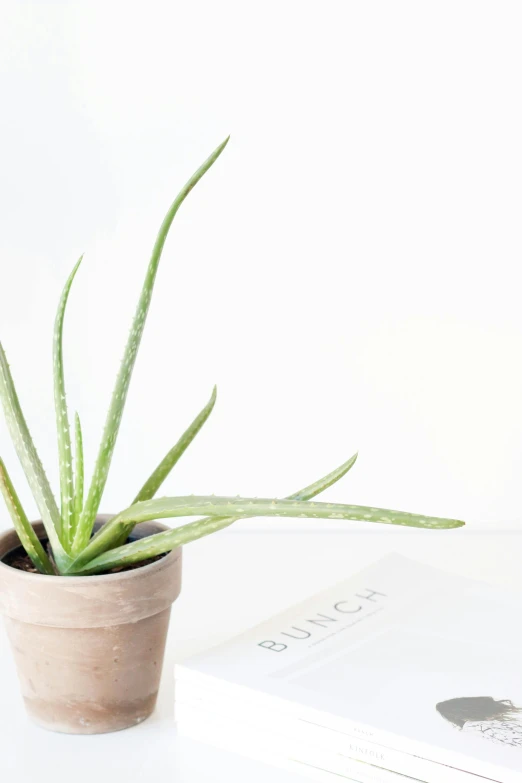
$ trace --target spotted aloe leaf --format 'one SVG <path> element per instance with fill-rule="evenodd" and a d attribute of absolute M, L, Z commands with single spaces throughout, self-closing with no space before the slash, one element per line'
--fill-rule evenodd
<path fill-rule="evenodd" d="M 223 529 L 239 520 L 239 517 L 207 517 L 174 530 L 169 530 L 144 539 L 111 549 L 93 560 L 86 567 L 87 573 L 97 573 L 118 566 L 124 566 L 168 552 L 179 546 Z M 356 454 L 347 461 L 321 479 L 289 496 L 287 500 L 308 500 L 320 494 L 339 480 L 352 468 L 356 461 L 358 455 Z M 121 541 L 125 542 L 135 523 L 130 523 L 123 531 Z"/>
<path fill-rule="evenodd" d="M 81 424 L 79 414 L 75 413 L 75 466 L 74 489 L 74 509 L 72 530 L 73 535 L 80 519 L 83 506 L 84 476 L 84 465 L 83 440 Z"/>
<path fill-rule="evenodd" d="M 214 387 L 210 400 L 194 420 L 174 446 L 167 454 L 147 480 L 135 498 L 132 504 L 153 498 L 175 465 L 199 432 L 209 417 L 214 407 L 218 390 Z"/>
<path fill-rule="evenodd" d="M 20 502 L 4 463 L 0 458 L 0 489 L 13 522 L 13 525 L 17 533 L 21 543 L 36 568 L 43 574 L 54 575 L 55 573 L 50 560 L 27 517 Z"/>
<path fill-rule="evenodd" d="M 310 500 L 323 492 L 337 482 L 349 472 L 355 464 L 358 458 L 358 453 L 355 453 L 352 457 L 326 476 L 285 498 L 288 500 Z"/>
<path fill-rule="evenodd" d="M 0 343 L 0 395 L 8 428 L 18 456 L 23 468 L 34 498 L 39 509 L 53 552 L 56 563 L 61 572 L 65 571 L 70 563 L 70 559 L 62 544 L 60 537 L 61 529 L 61 517 L 54 497 L 22 412 L 10 370 L 4 350 Z"/>
<path fill-rule="evenodd" d="M 132 504 L 153 498 L 158 490 L 182 455 L 199 432 L 210 415 L 214 407 L 218 389 L 214 387 L 210 400 L 194 420 L 174 446 L 167 454 L 147 480 L 134 500 Z M 119 537 L 114 541 L 113 546 L 118 547 L 124 544 L 127 538 L 127 532 L 123 531 Z"/>
<path fill-rule="evenodd" d="M 150 304 L 157 272 L 164 245 L 174 218 L 185 198 L 218 158 L 228 142 L 228 137 L 209 157 L 193 175 L 179 193 L 168 211 L 160 228 L 154 247 L 121 365 L 116 381 L 94 470 L 93 476 L 73 544 L 73 550 L 76 555 L 88 544 L 107 479 L 132 374 Z"/>
<path fill-rule="evenodd" d="M 422 516 L 398 511 L 362 506 L 289 500 L 220 497 L 207 496 L 200 497 L 165 498 L 138 503 L 121 513 L 111 521 L 112 531 L 117 531 L 119 535 L 130 521 L 135 524 L 156 519 L 205 515 L 214 519 L 218 518 L 217 527 L 210 522 L 202 523 L 211 533 L 220 527 L 220 517 L 231 516 L 241 519 L 255 516 L 338 519 L 379 523 L 429 529 L 445 529 L 461 527 L 464 523 L 456 520 Z M 111 528 L 107 527 L 98 534 L 75 562 L 71 566 L 71 572 L 81 569 L 105 550 Z M 200 522 L 193 525 L 188 541 L 208 534 L 197 529 Z"/>
<path fill-rule="evenodd" d="M 83 255 L 75 265 L 66 283 L 60 298 L 55 321 L 53 348 L 54 392 L 60 475 L 62 538 L 65 546 L 69 549 L 72 544 L 73 535 L 74 505 L 73 473 L 70 428 L 67 406 L 64 375 L 63 354 L 63 328 L 65 312 L 71 287 L 74 279 L 82 260 Z"/>

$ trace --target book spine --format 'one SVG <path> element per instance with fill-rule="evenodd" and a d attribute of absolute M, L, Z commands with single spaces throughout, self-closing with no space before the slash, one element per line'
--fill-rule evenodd
<path fill-rule="evenodd" d="M 322 727 L 314 726 L 294 719 L 290 720 L 274 712 L 258 709 L 251 711 L 231 702 L 211 700 L 202 696 L 191 698 L 178 693 L 176 701 L 176 720 L 184 721 L 187 712 L 196 710 L 200 717 L 218 726 L 225 721 L 234 723 L 240 719 L 242 729 L 271 737 L 271 746 L 280 745 L 283 749 L 291 742 L 300 747 L 301 761 L 314 762 L 314 752 L 324 754 L 320 762 L 332 773 L 345 774 L 347 766 L 353 761 L 428 783 L 485 783 L 486 779 L 439 763 L 379 745 L 374 742 L 333 732 Z"/>
<path fill-rule="evenodd" d="M 177 665 L 177 693 L 203 693 L 205 699 L 210 699 L 219 704 L 219 710 L 225 702 L 233 702 L 238 710 L 262 712 L 273 717 L 284 718 L 291 723 L 298 721 L 303 726 L 308 725 L 323 736 L 330 735 L 344 736 L 348 739 L 369 743 L 387 753 L 393 752 L 400 753 L 413 760 L 418 759 L 445 775 L 443 783 L 521 783 L 518 773 L 505 769 L 501 771 L 486 763 L 480 763 L 480 769 L 473 770 L 465 769 L 470 761 L 478 768 L 478 762 L 439 748 L 337 716 L 329 715 L 293 702 L 228 682 L 187 670 Z M 441 778 L 435 778 L 434 783 L 441 783 Z"/>
<path fill-rule="evenodd" d="M 230 752 L 234 752 L 249 758 L 295 772 L 311 779 L 325 783 L 334 783 L 340 779 L 354 783 L 418 783 L 417 779 L 407 777 L 354 760 L 348 759 L 336 764 L 334 770 L 327 755 L 311 748 L 307 748 L 282 737 L 275 737 L 269 733 L 250 727 L 246 724 L 223 719 L 218 722 L 199 709 L 183 704 L 176 719 L 180 734 Z"/>

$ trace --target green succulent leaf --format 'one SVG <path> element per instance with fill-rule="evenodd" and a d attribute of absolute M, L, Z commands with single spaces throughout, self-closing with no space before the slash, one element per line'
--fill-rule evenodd
<path fill-rule="evenodd" d="M 33 563 L 40 573 L 50 575 L 55 573 L 50 560 L 28 519 L 23 509 L 4 463 L 0 458 L 0 489 L 13 522 L 14 527 L 17 533 L 23 547 Z"/>
<path fill-rule="evenodd" d="M 79 524 L 77 529 L 73 546 L 73 550 L 76 555 L 88 544 L 92 531 L 94 522 L 105 486 L 133 370 L 151 300 L 156 274 L 164 245 L 174 218 L 179 208 L 189 193 L 219 157 L 228 142 L 228 137 L 210 156 L 194 174 L 182 189 L 168 211 L 160 228 L 154 247 L 121 365 L 117 378 L 104 429 L 92 480 Z"/>
<path fill-rule="evenodd" d="M 202 428 L 209 417 L 215 405 L 217 392 L 217 388 L 214 387 L 210 400 L 194 420 L 181 437 L 160 463 L 147 480 L 134 500 L 132 504 L 153 498 L 177 462 Z"/>
<path fill-rule="evenodd" d="M 73 535 L 74 501 L 73 474 L 70 429 L 66 398 L 63 359 L 63 328 L 65 312 L 70 291 L 75 276 L 82 261 L 83 255 L 75 265 L 66 283 L 60 298 L 55 320 L 53 350 L 54 391 L 60 475 L 61 505 L 61 519 L 62 539 L 66 548 L 71 549 Z"/>
<path fill-rule="evenodd" d="M 310 500 L 323 492 L 338 481 L 348 473 L 354 465 L 358 457 L 358 452 L 347 461 L 324 477 L 293 494 L 286 497 L 285 500 Z M 221 529 L 230 525 L 242 518 L 248 517 L 223 517 L 220 525 L 217 529 Z M 219 520 L 213 517 L 207 517 L 198 521 L 198 523 L 191 523 L 189 524 L 209 523 L 216 524 Z M 163 551 L 169 551 L 168 548 Z"/>
<path fill-rule="evenodd" d="M 464 523 L 458 520 L 425 516 L 411 513 L 365 506 L 292 500 L 207 496 L 189 496 L 154 499 L 135 504 L 117 515 L 109 524 L 120 525 L 131 523 L 135 524 L 156 519 L 190 516 L 205 514 L 212 517 L 223 516 L 236 516 L 241 519 L 247 516 L 265 516 L 340 519 L 388 524 L 430 529 L 445 529 L 461 527 Z"/>
<path fill-rule="evenodd" d="M 126 527 L 114 548 L 97 557 L 86 566 L 85 573 L 96 573 L 120 566 L 124 566 L 166 553 L 179 546 L 225 528 L 239 520 L 239 517 L 207 517 L 174 530 L 169 530 L 135 542 L 123 545 L 132 529 Z M 308 500 L 316 496 L 334 484 L 352 468 L 356 461 L 358 455 L 356 454 L 343 464 L 319 480 L 289 496 L 287 500 Z"/>
<path fill-rule="evenodd" d="M 58 570 L 62 573 L 66 570 L 71 561 L 63 546 L 60 538 L 61 524 L 60 513 L 21 409 L 11 373 L 4 351 L 0 343 L 0 398 L 2 402 L 9 431 L 18 456 L 23 468 L 34 498 L 38 507 L 51 545 Z"/>
<path fill-rule="evenodd" d="M 129 525 L 157 519 L 205 515 L 212 518 L 227 517 L 245 518 L 254 516 L 308 518 L 339 519 L 387 524 L 429 529 L 445 529 L 461 527 L 464 523 L 458 520 L 424 516 L 403 512 L 372 507 L 329 503 L 289 500 L 203 496 L 173 497 L 151 500 L 133 505 L 113 518 L 105 527 L 100 530 L 77 560 L 71 566 L 71 572 L 81 568 L 108 549 L 115 533 L 119 536 Z M 192 531 L 196 538 L 201 536 L 196 534 L 197 522 Z"/>
<path fill-rule="evenodd" d="M 340 466 L 322 478 L 301 490 L 287 497 L 286 500 L 310 500 L 323 492 L 338 481 L 348 473 L 356 463 L 359 453 L 355 453 L 352 457 Z"/>
<path fill-rule="evenodd" d="M 83 443 L 83 439 L 80 418 L 77 412 L 75 415 L 75 470 L 74 495 L 73 535 L 75 531 L 82 513 L 83 503 L 84 479 L 84 466 Z"/>

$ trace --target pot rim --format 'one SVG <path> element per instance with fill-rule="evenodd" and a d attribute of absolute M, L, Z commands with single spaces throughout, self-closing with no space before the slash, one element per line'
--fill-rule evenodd
<path fill-rule="evenodd" d="M 0 558 L 0 574 L 5 574 L 8 579 L 30 579 L 35 581 L 52 579 L 56 585 L 61 582 L 71 586 L 80 583 L 85 584 L 87 579 L 90 584 L 108 582 L 115 579 L 120 581 L 134 578 L 139 574 L 144 574 L 165 566 L 167 560 L 174 562 L 181 556 L 181 547 L 177 547 L 166 554 L 158 560 L 141 567 L 115 573 L 84 575 L 52 575 L 22 571 L 6 564 Z M 149 536 L 156 532 L 161 532 L 171 528 L 161 522 L 151 521 L 136 525 L 135 530 L 142 535 L 137 536 L 138 540 Z M 14 536 L 18 539 L 18 543 L 4 554 L 2 558 L 14 549 L 22 546 L 15 529 L 12 527 L 0 532 L 0 545 L 7 536 Z M 45 528 L 41 520 L 35 520 L 30 523 L 40 537 L 39 529 L 45 533 Z M 96 518 L 96 523 L 104 523 L 115 516 L 115 514 L 99 514 Z"/>

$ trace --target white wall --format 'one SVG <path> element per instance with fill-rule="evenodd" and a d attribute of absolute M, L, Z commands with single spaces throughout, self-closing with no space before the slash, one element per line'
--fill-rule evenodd
<path fill-rule="evenodd" d="M 57 479 L 50 354 L 54 311 L 63 282 L 81 251 L 86 257 L 72 294 L 66 326 L 67 376 L 71 409 L 80 409 L 86 433 L 87 458 L 92 466 L 119 358 L 157 228 L 174 194 L 209 152 L 230 132 L 233 138 L 224 155 L 183 205 L 167 245 L 103 506 L 112 511 L 130 501 L 138 486 L 219 384 L 217 411 L 165 487 L 169 493 L 286 494 L 320 476 L 360 449 L 360 461 L 353 473 L 328 494 L 333 499 L 463 517 L 473 526 L 507 527 L 522 524 L 519 503 L 522 468 L 522 319 L 519 278 L 522 238 L 521 6 L 517 2 L 320 1 L 210 2 L 6 2 L 0 6 L 0 213 L 0 332 L 35 439 L 54 483 Z M 32 517 L 36 514 L 2 420 L 0 427 L 1 450 Z M 10 524 L 2 511 L 0 528 Z"/>

